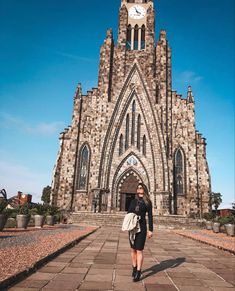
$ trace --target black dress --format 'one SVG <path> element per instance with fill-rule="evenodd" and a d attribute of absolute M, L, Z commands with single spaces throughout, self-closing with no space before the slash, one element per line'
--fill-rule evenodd
<path fill-rule="evenodd" d="M 148 214 L 149 231 L 153 232 L 153 225 L 152 208 L 152 204 L 146 205 L 142 197 L 137 199 L 133 199 L 128 210 L 128 213 L 134 213 L 140 216 L 141 217 L 139 222 L 140 224 L 141 232 L 137 233 L 135 239 L 134 244 L 132 244 L 129 238 L 131 248 L 135 249 L 136 250 L 143 250 L 144 248 L 147 234 L 146 215 L 147 211 L 149 213 Z"/>

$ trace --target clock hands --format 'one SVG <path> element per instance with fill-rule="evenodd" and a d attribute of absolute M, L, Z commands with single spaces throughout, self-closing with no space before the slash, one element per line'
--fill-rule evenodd
<path fill-rule="evenodd" d="M 141 14 L 142 13 L 138 11 L 136 7 L 135 8 L 135 9 L 137 13 L 137 14 Z"/>
<path fill-rule="evenodd" d="M 129 10 L 129 16 L 134 19 L 140 19 L 144 17 L 146 13 L 145 8 L 138 5 L 134 6 L 132 6 Z"/>

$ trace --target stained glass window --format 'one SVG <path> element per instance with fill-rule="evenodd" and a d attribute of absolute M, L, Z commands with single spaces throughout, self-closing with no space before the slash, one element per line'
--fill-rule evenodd
<path fill-rule="evenodd" d="M 141 30 L 141 49 L 145 49 L 145 25 L 142 25 Z"/>
<path fill-rule="evenodd" d="M 87 145 L 86 145 L 82 148 L 80 156 L 80 165 L 78 173 L 78 187 L 76 187 L 80 190 L 85 190 L 87 186 L 88 169 L 89 165 L 89 150 Z"/>
<path fill-rule="evenodd" d="M 146 156 L 146 146 L 147 140 L 146 142 L 146 137 L 144 134 L 143 139 L 143 155 Z"/>
<path fill-rule="evenodd" d="M 129 114 L 127 114 L 126 119 L 126 128 L 125 143 L 125 149 L 128 149 L 129 145 L 129 134 L 130 120 L 129 121 L 130 117 L 129 119 Z"/>
<path fill-rule="evenodd" d="M 137 147 L 140 151 L 140 138 L 141 124 L 141 117 L 139 113 L 138 117 L 137 126 Z"/>
<path fill-rule="evenodd" d="M 135 120 L 136 104 L 134 99 L 132 106 L 132 125 L 131 140 L 131 144 L 134 145 L 135 141 Z"/>
<path fill-rule="evenodd" d="M 175 157 L 174 174 L 174 179 L 175 193 L 176 195 L 181 194 L 181 195 L 184 194 L 184 178 L 183 161 L 183 155 L 181 150 L 179 148 L 176 152 Z"/>

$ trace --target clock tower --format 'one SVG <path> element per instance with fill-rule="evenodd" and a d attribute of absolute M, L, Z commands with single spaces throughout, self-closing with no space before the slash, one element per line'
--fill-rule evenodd
<path fill-rule="evenodd" d="M 154 4 L 152 0 L 122 0 L 119 12 L 119 20 L 117 45 L 115 47 L 111 28 L 108 30 L 105 42 L 101 48 L 100 58 L 99 79 L 99 86 L 103 93 L 108 95 L 108 100 L 110 101 L 115 99 L 115 91 L 121 90 L 121 81 L 124 81 L 132 67 L 134 62 L 136 61 L 147 78 L 146 80 L 149 84 L 149 89 L 154 95 L 158 94 L 158 88 L 156 84 L 156 61 L 155 30 L 155 17 Z M 172 61 L 170 55 L 168 58 L 169 62 Z"/>
<path fill-rule="evenodd" d="M 123 0 L 121 4 L 119 24 L 119 39 L 118 44 L 125 47 L 128 51 L 139 51 L 148 49 L 150 44 L 149 42 L 151 39 L 152 49 L 154 46 L 154 6 L 153 1 L 148 0 Z"/>

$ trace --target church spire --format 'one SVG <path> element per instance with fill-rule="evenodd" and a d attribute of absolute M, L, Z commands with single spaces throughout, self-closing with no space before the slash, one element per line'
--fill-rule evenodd
<path fill-rule="evenodd" d="M 194 103 L 194 98 L 192 90 L 192 87 L 190 86 L 188 86 L 187 98 L 187 102 L 190 103 Z"/>

